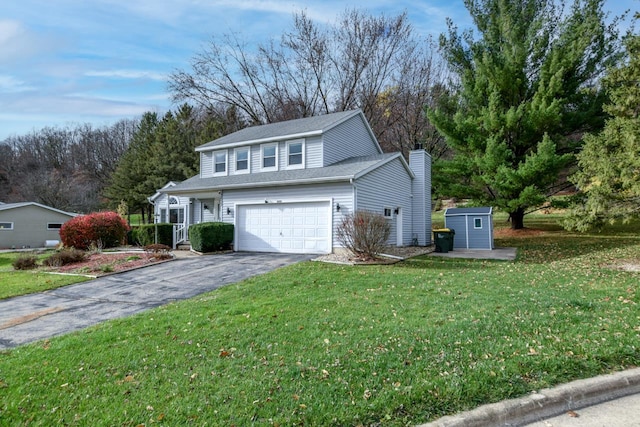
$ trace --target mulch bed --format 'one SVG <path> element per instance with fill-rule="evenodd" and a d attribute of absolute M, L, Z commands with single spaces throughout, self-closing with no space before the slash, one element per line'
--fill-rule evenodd
<path fill-rule="evenodd" d="M 103 252 L 101 253 L 93 253 L 88 256 L 86 260 L 81 262 L 70 264 L 64 266 L 47 268 L 46 271 L 59 273 L 78 274 L 83 274 L 95 276 L 100 276 L 117 272 L 125 271 L 141 267 L 162 261 L 167 261 L 171 259 L 158 259 L 156 255 L 143 252 Z"/>

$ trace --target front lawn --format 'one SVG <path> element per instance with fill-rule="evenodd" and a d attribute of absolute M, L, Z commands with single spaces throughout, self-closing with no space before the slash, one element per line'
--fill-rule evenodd
<path fill-rule="evenodd" d="M 560 231 L 544 216 L 531 224 L 552 231 L 528 237 L 497 240 L 498 246 L 519 245 L 517 262 L 456 260 L 425 256 L 390 266 L 345 266 L 308 262 L 291 266 L 190 300 L 164 306 L 136 316 L 99 325 L 80 332 L 0 353 L 0 425 L 279 425 L 371 425 L 394 426 L 414 425 L 490 402 L 518 396 L 556 384 L 639 365 L 640 361 L 639 273 L 623 270 L 622 265 L 640 263 L 639 224 L 589 235 L 576 235 Z"/>
<path fill-rule="evenodd" d="M 12 262 L 24 252 L 11 252 L 9 253 L 0 253 L 0 299 L 31 293 L 39 292 L 89 280 L 86 277 L 76 276 L 54 275 L 35 271 L 15 271 L 12 266 Z M 51 253 L 38 255 L 40 261 Z"/>

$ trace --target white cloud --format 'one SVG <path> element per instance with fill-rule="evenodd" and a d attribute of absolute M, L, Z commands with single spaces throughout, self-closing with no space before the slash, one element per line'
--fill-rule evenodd
<path fill-rule="evenodd" d="M 29 91 L 36 89 L 31 86 L 29 86 L 24 82 L 12 76 L 8 75 L 0 75 L 0 93 L 13 93 Z"/>
<path fill-rule="evenodd" d="M 119 70 L 95 71 L 89 71 L 85 72 L 85 76 L 92 77 L 112 78 L 121 79 L 147 79 L 166 82 L 168 77 L 166 74 L 152 71 L 140 70 L 133 70 L 121 69 Z"/>

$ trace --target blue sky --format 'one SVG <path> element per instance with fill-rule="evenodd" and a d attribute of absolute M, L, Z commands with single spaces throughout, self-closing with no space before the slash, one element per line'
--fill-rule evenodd
<path fill-rule="evenodd" d="M 413 26 L 419 33 L 438 35 L 446 29 L 445 19 L 450 16 L 460 29 L 470 25 L 470 20 L 461 0 L 351 0 L 347 2 L 335 0 L 108 0 L 16 0 L 4 2 L 0 16 L 0 142 L 10 135 L 23 134 L 46 127 L 88 122 L 97 126 L 108 125 L 122 118 L 136 117 L 147 111 L 156 111 L 161 114 L 173 107 L 167 88 L 167 76 L 173 69 L 187 69 L 189 60 L 213 36 L 236 31 L 251 44 L 278 37 L 291 26 L 293 12 L 303 10 L 315 21 L 333 23 L 346 6 L 364 9 L 373 14 L 395 15 L 407 11 Z M 605 8 L 615 14 L 631 8 L 638 11 L 638 0 L 607 0 Z"/>

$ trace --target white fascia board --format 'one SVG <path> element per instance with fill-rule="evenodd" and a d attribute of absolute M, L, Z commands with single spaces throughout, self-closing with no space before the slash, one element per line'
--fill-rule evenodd
<path fill-rule="evenodd" d="M 274 137 L 265 138 L 250 140 L 241 141 L 237 142 L 218 145 L 206 147 L 198 147 L 194 150 L 197 152 L 213 151 L 216 150 L 232 148 L 257 144 L 295 139 L 308 137 L 321 135 L 323 132 L 323 130 L 315 130 L 313 131 L 295 134 L 274 136 Z"/>

